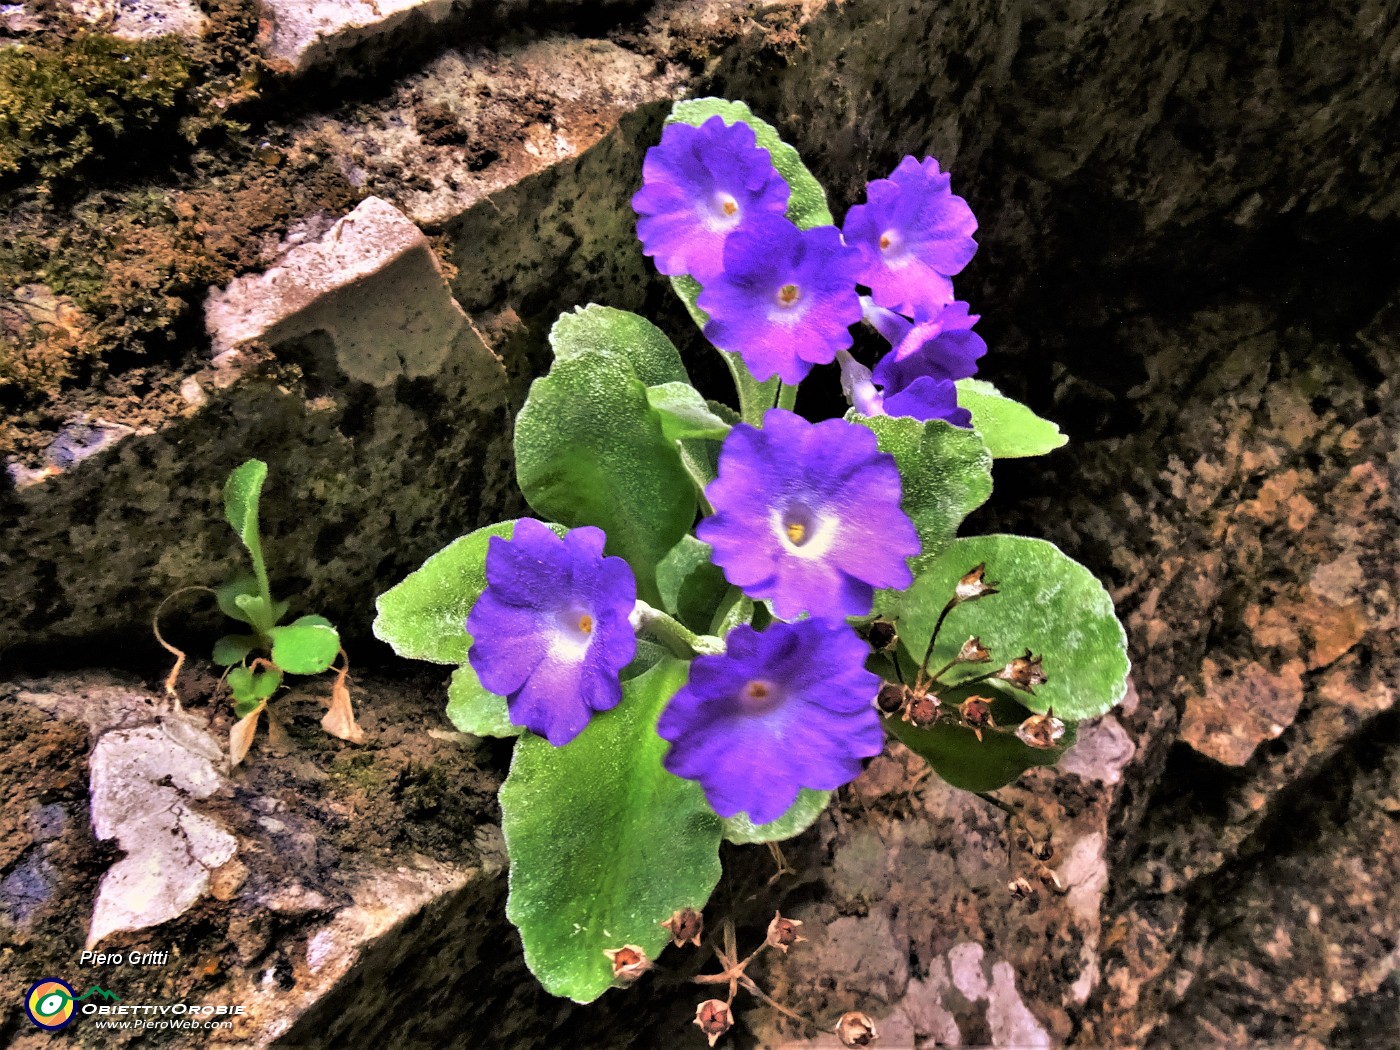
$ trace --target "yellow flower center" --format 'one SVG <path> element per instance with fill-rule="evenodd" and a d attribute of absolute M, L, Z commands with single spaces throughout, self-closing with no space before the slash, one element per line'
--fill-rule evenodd
<path fill-rule="evenodd" d="M 803 523 L 794 521 L 786 523 L 785 530 L 790 541 L 795 545 L 800 546 L 806 537 L 806 527 Z"/>
<path fill-rule="evenodd" d="M 792 306 L 800 297 L 800 290 L 798 286 L 794 284 L 785 284 L 778 291 L 776 298 L 779 305 L 786 308 Z"/>
<path fill-rule="evenodd" d="M 592 617 L 588 612 L 580 615 L 578 622 L 578 628 L 583 634 L 587 635 L 592 633 L 594 622 Z"/>
<path fill-rule="evenodd" d="M 737 202 L 733 197 L 726 194 L 721 196 L 721 208 L 726 216 L 732 216 L 736 214 L 738 210 L 738 206 Z"/>
<path fill-rule="evenodd" d="M 887 232 L 881 235 L 879 239 L 879 246 L 882 251 L 888 250 L 892 242 L 891 235 Z"/>

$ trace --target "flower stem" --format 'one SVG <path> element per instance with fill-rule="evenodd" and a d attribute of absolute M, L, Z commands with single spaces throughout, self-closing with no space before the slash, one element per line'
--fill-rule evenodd
<path fill-rule="evenodd" d="M 725 652 L 725 644 L 722 639 L 707 635 L 698 635 L 685 627 L 671 616 L 639 599 L 629 619 L 637 633 L 647 633 L 668 648 L 677 656 L 687 660 L 696 655 L 717 655 Z"/>
<path fill-rule="evenodd" d="M 798 385 L 789 385 L 780 383 L 778 389 L 777 400 L 776 407 L 790 411 L 794 409 L 798 389 Z"/>

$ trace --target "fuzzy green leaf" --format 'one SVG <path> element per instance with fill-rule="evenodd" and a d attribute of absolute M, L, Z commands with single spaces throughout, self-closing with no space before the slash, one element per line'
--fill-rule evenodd
<path fill-rule="evenodd" d="M 453 672 L 449 686 L 446 712 L 449 719 L 459 731 L 479 736 L 507 738 L 517 736 L 525 730 L 511 722 L 506 699 L 485 689 L 470 664 L 464 664 Z"/>
<path fill-rule="evenodd" d="M 720 601 L 729 588 L 721 570 L 711 560 L 712 548 L 688 533 L 669 551 L 658 565 L 657 578 L 663 609 L 694 631 L 703 632 L 710 626 Z"/>
<path fill-rule="evenodd" d="M 245 599 L 253 599 L 251 606 L 260 616 L 267 615 L 270 624 L 274 624 L 282 619 L 289 607 L 289 600 L 274 601 L 269 612 L 265 610 L 258 592 L 257 580 L 251 576 L 244 576 L 219 586 L 215 590 L 217 603 L 221 611 L 230 618 L 252 625 L 254 621 L 250 617 L 250 612 L 244 607 L 250 605 Z"/>
<path fill-rule="evenodd" d="M 1039 417 L 1026 406 L 1002 394 L 990 383 L 976 379 L 964 379 L 957 382 L 959 405 L 972 413 L 972 426 L 982 437 L 994 458 L 1011 458 L 1043 455 L 1066 444 L 1067 438 L 1054 423 Z"/>
<path fill-rule="evenodd" d="M 636 572 L 639 595 L 646 600 L 660 602 L 654 579 L 657 562 L 689 531 L 696 513 L 695 490 L 673 442 L 665 437 L 658 414 L 648 404 L 645 387 L 628 366 L 606 351 L 586 349 L 558 358 L 548 374 L 534 381 L 515 425 L 516 474 L 523 494 L 538 513 L 569 526 L 596 525 L 607 534 L 607 553 L 624 557 Z"/>
<path fill-rule="evenodd" d="M 237 666 L 230 671 L 227 681 L 235 701 L 235 708 L 240 717 L 247 714 L 256 704 L 271 697 L 281 683 L 282 675 L 280 670 L 274 669 L 254 671 L 244 666 Z"/>
<path fill-rule="evenodd" d="M 679 383 L 688 385 L 688 377 L 679 353 L 666 335 L 651 322 L 635 313 L 594 304 L 560 315 L 550 330 L 549 339 L 556 360 L 564 360 L 593 353 L 604 353 L 623 362 L 643 385 L 649 387 Z"/>
<path fill-rule="evenodd" d="M 921 544 L 921 553 L 909 562 L 916 576 L 952 542 L 963 519 L 986 501 L 992 491 L 991 456 L 977 433 L 938 420 L 920 421 L 907 417 L 867 417 L 851 412 L 847 418 L 874 431 L 881 450 L 894 456 L 900 470 L 903 489 L 901 505 L 915 525 Z M 894 618 L 905 596 L 887 589 L 876 594 L 873 613 Z"/>
<path fill-rule="evenodd" d="M 314 675 L 325 671 L 334 663 L 340 648 L 339 634 L 324 618 L 317 616 L 300 617 L 290 625 L 272 628 L 272 661 L 285 672 L 300 675 Z"/>
<path fill-rule="evenodd" d="M 712 411 L 705 399 L 688 383 L 667 383 L 646 388 L 648 401 L 660 417 L 665 435 L 670 439 L 704 438 L 722 440 L 732 427 Z"/>
<path fill-rule="evenodd" d="M 1054 765 L 1076 739 L 1076 725 L 1071 722 L 1056 747 L 1044 750 L 1034 749 L 1021 742 L 1012 732 L 984 729 L 980 741 L 972 730 L 955 721 L 941 721 L 930 727 L 919 729 L 895 716 L 884 720 L 886 727 L 903 743 L 926 760 L 938 775 L 951 786 L 968 791 L 991 791 L 1011 783 L 1029 768 Z M 1013 728 L 1030 715 L 1029 711 L 997 690 L 981 685 L 975 692 L 992 700 L 992 717 L 997 726 Z M 971 690 L 954 690 L 944 695 L 944 703 L 957 702 L 971 694 Z"/>
<path fill-rule="evenodd" d="M 755 826 L 743 812 L 736 817 L 724 819 L 724 836 L 727 841 L 738 844 L 750 844 L 782 841 L 796 836 L 809 828 L 817 819 L 829 803 L 832 793 L 803 788 L 789 810 L 770 823 Z"/>
<path fill-rule="evenodd" d="M 464 628 L 467 617 L 486 585 L 485 562 L 490 537 L 512 538 L 516 523 L 515 519 L 481 528 L 452 542 L 394 587 L 379 596 L 376 602 L 377 615 L 372 627 L 375 636 L 390 645 L 399 656 L 452 665 L 466 664 L 472 639 Z M 556 525 L 548 526 L 561 536 L 568 530 Z"/>
<path fill-rule="evenodd" d="M 697 783 L 673 776 L 660 765 L 667 746 L 654 730 L 662 707 L 686 679 L 687 664 L 666 658 L 645 674 L 627 683 L 620 706 L 595 717 L 577 738 L 561 749 L 530 733 L 519 738 L 509 776 L 500 790 L 502 825 L 510 859 L 508 917 L 520 930 L 527 964 L 549 992 L 581 1002 L 593 1001 L 615 983 L 604 950 L 636 944 L 655 960 L 670 937 L 660 924 L 681 908 L 703 908 L 719 878 L 721 826 Z"/>
<path fill-rule="evenodd" d="M 221 636 L 214 644 L 212 660 L 217 666 L 229 666 L 243 662 L 246 658 L 261 643 L 257 635 L 230 635 Z"/>
<path fill-rule="evenodd" d="M 905 597 L 898 623 L 899 638 L 906 654 L 920 659 L 934 627 L 959 578 L 979 564 L 986 563 L 985 581 L 998 586 L 1000 593 L 957 606 L 947 617 L 929 663 L 936 668 L 953 658 L 964 641 L 975 634 L 991 652 L 995 665 L 1008 663 L 1028 649 L 1042 658 L 1047 682 L 1036 687 L 1034 695 L 1016 692 L 1017 701 L 1035 712 L 1052 711 L 1068 723 L 1104 714 L 1124 697 L 1129 666 L 1124 630 L 1116 617 L 1110 596 L 1088 570 L 1045 541 L 1014 536 L 993 535 L 958 539 L 919 575 Z"/>
<path fill-rule="evenodd" d="M 261 557 L 258 548 L 258 520 L 260 495 L 268 473 L 267 463 L 253 459 L 247 461 L 230 474 L 224 489 L 225 508 L 227 520 L 256 559 Z"/>

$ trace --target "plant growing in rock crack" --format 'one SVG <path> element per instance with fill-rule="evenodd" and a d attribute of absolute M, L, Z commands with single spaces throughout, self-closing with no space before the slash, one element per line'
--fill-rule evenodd
<path fill-rule="evenodd" d="M 454 665 L 446 713 L 463 732 L 519 739 L 500 799 L 511 870 L 508 916 L 519 927 L 527 961 L 548 991 L 584 1002 L 638 977 L 665 946 L 667 917 L 704 907 L 720 875 L 719 842 L 772 844 L 804 831 L 893 733 L 954 787 L 985 793 L 1059 757 L 1074 738 L 1074 722 L 1104 713 L 1125 695 L 1125 636 L 1102 585 L 1050 543 L 1014 536 L 957 537 L 960 521 L 990 496 L 994 458 L 1041 455 L 1065 443 L 1057 428 L 973 376 L 986 347 L 951 282 L 973 256 L 976 219 L 934 159 L 907 157 L 835 226 L 821 187 L 777 132 L 737 102 L 703 98 L 675 104 L 633 200 L 641 243 L 732 371 L 738 409 L 697 393 L 671 340 L 641 316 L 594 304 L 559 317 L 550 334 L 554 365 L 532 385 L 515 427 L 519 487 L 540 518 L 497 523 L 458 539 L 379 599 L 375 631 L 401 655 Z M 811 422 L 793 411 L 799 385 L 815 367 L 837 365 L 851 408 L 843 417 Z M 869 365 L 858 360 L 851 327 L 864 323 L 890 348 Z M 728 1002 L 702 1003 L 701 1031 L 725 1028 Z M 733 944 L 720 949 L 733 998 Z"/>
<path fill-rule="evenodd" d="M 359 743 L 364 737 L 355 720 L 348 687 L 348 663 L 336 628 L 322 615 L 304 615 L 284 625 L 290 602 L 273 597 L 266 567 L 259 527 L 259 505 L 268 470 L 266 463 L 251 458 L 232 472 L 224 485 L 225 516 L 246 549 L 253 572 L 211 589 L 222 612 L 248 629 L 222 636 L 213 644 L 213 663 L 226 668 L 226 678 L 238 720 L 230 730 L 230 755 L 235 766 L 244 758 L 255 734 L 259 718 L 288 675 L 313 676 L 330 670 L 339 656 L 342 662 L 333 687 L 331 706 L 321 724 L 333 736 Z M 185 655 L 164 641 L 157 627 L 157 639 L 178 658 L 167 680 L 166 689 L 174 697 L 174 685 Z M 195 586 L 187 590 L 211 590 Z"/>

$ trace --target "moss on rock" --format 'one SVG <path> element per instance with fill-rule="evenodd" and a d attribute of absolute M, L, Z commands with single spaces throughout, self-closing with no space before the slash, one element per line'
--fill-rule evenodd
<path fill-rule="evenodd" d="M 145 41 L 124 40 L 108 34 L 90 32 L 53 46 L 17 46 L 0 50 L 0 182 L 33 177 L 45 183 L 72 176 L 96 154 L 128 136 L 150 131 L 172 118 L 191 79 L 191 59 L 181 42 L 168 38 Z"/>

